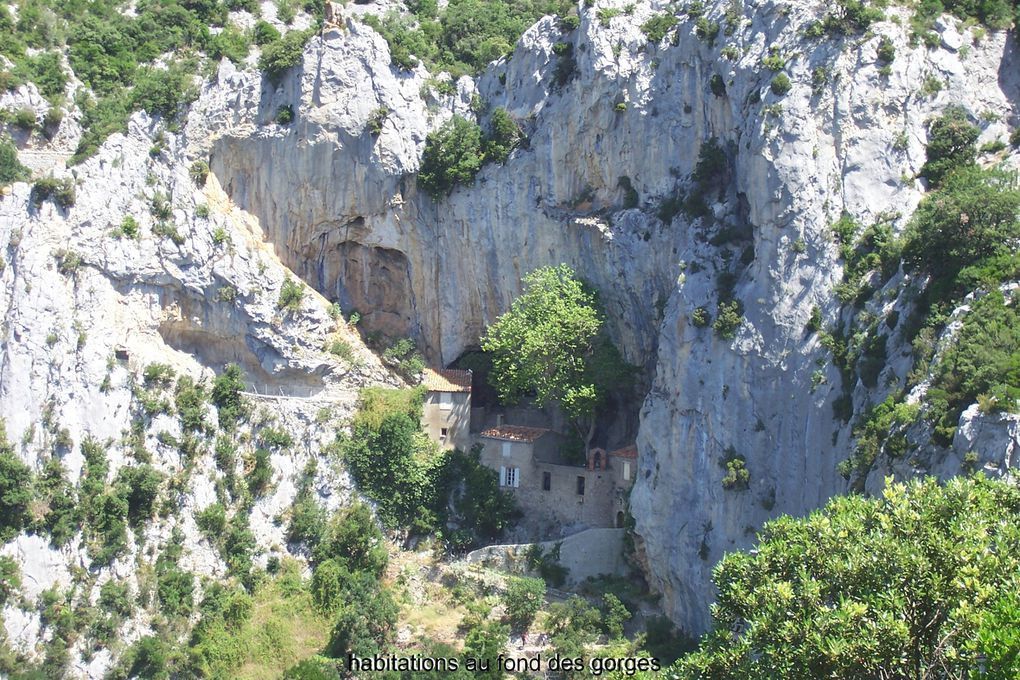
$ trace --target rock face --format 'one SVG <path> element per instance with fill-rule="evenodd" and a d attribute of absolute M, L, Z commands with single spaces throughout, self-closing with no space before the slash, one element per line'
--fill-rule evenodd
<path fill-rule="evenodd" d="M 7 246 L 1 301 L 7 311 L 0 377 L 0 409 L 12 440 L 23 436 L 51 400 L 73 433 L 116 439 L 128 424 L 129 369 L 158 359 L 198 375 L 229 360 L 243 364 L 251 381 L 279 388 L 342 389 L 389 379 L 369 353 L 356 371 L 319 351 L 333 328 L 323 296 L 360 312 L 367 330 L 414 338 L 433 362 L 448 363 L 476 344 L 481 331 L 519 294 L 521 276 L 540 266 L 567 262 L 601 291 L 614 338 L 645 376 L 637 440 L 641 458 L 631 507 L 650 580 L 676 622 L 693 633 L 707 626 L 711 568 L 726 550 L 749 546 L 764 520 L 781 513 L 804 514 L 849 487 L 835 469 L 850 451 L 849 427 L 833 417 L 832 402 L 844 389 L 818 334 L 804 330 L 815 306 L 829 325 L 848 319 L 831 292 L 843 274 L 829 227 L 845 210 L 866 225 L 885 218 L 902 229 L 925 188 L 912 178 L 923 162 L 927 119 L 952 103 L 964 105 L 983 128 L 980 143 L 1004 138 L 1020 107 L 1020 66 L 1013 37 L 996 31 L 980 39 L 946 19 L 940 48 L 910 47 L 903 22 L 879 22 L 868 36 L 806 40 L 801 31 L 820 11 L 808 3 L 759 3 L 731 28 L 723 18 L 729 2 L 706 3 L 704 15 L 724 25 L 714 42 L 699 38 L 691 19 L 656 46 L 639 27 L 666 3 L 650 1 L 603 23 L 594 9 L 582 9 L 579 29 L 564 34 L 552 17 L 527 30 L 512 53 L 476 79 L 460 78 L 452 95 L 438 94 L 423 67 L 412 73 L 391 66 L 386 41 L 352 16 L 309 41 L 302 62 L 275 87 L 258 73 L 223 63 L 192 106 L 185 128 L 155 160 L 148 155 L 154 122 L 137 115 L 128 134 L 111 137 L 98 156 L 75 169 L 79 202 L 66 213 L 47 203 L 31 209 L 25 184 L 0 202 L 0 238 Z M 509 110 L 529 138 L 503 165 L 486 165 L 473 183 L 436 202 L 420 190 L 415 179 L 427 134 L 455 114 L 473 117 L 480 101 L 483 126 L 495 106 Z M 880 487 L 881 472 L 954 474 L 966 452 L 979 449 L 981 465 L 1001 473 L 1017 465 L 1017 421 L 968 412 L 953 450 L 873 473 L 865 487 Z M 855 409 L 882 399 L 909 371 L 909 345 L 892 333 L 881 387 L 850 386 Z M 691 321 L 700 306 L 712 317 L 730 294 L 743 306 L 743 320 L 730 339 Z M 288 269 L 317 290 L 293 318 L 284 318 L 275 301 Z M 184 243 L 151 236 L 155 193 L 167 194 Z M 696 190 L 691 176 L 712 137 L 727 160 Z M 909 283 L 900 273 L 871 304 L 873 313 L 903 307 Z M 751 478 L 746 490 L 723 489 L 724 457 L 742 455 Z M 771 53 L 784 56 L 793 89 L 777 95 L 762 60 Z M 142 223 L 142 241 L 108 237 L 127 213 Z M 191 161 L 205 156 L 213 170 L 206 188 L 197 189 L 187 175 Z M 897 56 L 883 75 L 875 55 L 881 35 L 893 40 Z M 670 207 L 692 192 L 703 200 L 703 216 L 693 217 Z M 60 272 L 61 248 L 82 255 L 76 270 Z M 273 121 L 281 106 L 293 106 L 296 119 L 286 127 Z M 553 50 L 560 41 L 573 45 L 574 65 Z M 193 215 L 197 203 L 209 205 L 209 219 Z M 129 365 L 107 361 L 120 348 Z M 386 111 L 377 135 L 369 125 Z M 108 374 L 114 389 L 98 389 Z M 228 286 L 237 299 L 223 303 Z"/>
<path fill-rule="evenodd" d="M 942 23 L 943 49 L 912 48 L 902 27 L 882 21 L 872 37 L 806 42 L 798 33 L 818 12 L 804 5 L 760 4 L 749 18 L 710 45 L 696 36 L 693 22 L 681 23 L 674 43 L 650 44 L 639 26 L 660 8 L 651 2 L 602 26 L 594 11 L 582 11 L 580 28 L 564 35 L 550 18 L 527 31 L 511 58 L 498 62 L 474 82 L 464 77 L 453 96 L 430 95 L 425 73 L 400 71 L 389 65 L 385 41 L 354 20 L 312 42 L 301 68 L 274 90 L 251 75 L 221 71 L 216 95 L 203 98 L 192 124 L 210 126 L 213 169 L 232 199 L 257 217 L 286 263 L 322 292 L 364 312 L 369 328 L 416 338 L 434 360 L 449 362 L 475 343 L 481 331 L 518 294 L 521 276 L 536 267 L 566 261 L 601 289 L 615 334 L 629 359 L 654 375 L 640 415 L 640 473 L 631 501 L 651 577 L 678 623 L 695 632 L 707 625 L 711 567 L 725 550 L 748 546 L 764 520 L 779 513 L 803 514 L 848 487 L 835 466 L 849 454 L 849 428 L 833 418 L 831 403 L 841 392 L 840 378 L 815 334 L 803 330 L 815 305 L 828 323 L 845 319 L 831 293 L 842 272 L 829 227 L 845 210 L 866 225 L 884 216 L 902 229 L 925 189 L 913 176 L 923 162 L 927 120 L 952 102 L 963 105 L 983 122 L 982 142 L 1005 137 L 1020 95 L 1015 43 L 1003 32 L 978 40 L 949 20 Z M 530 141 L 502 166 L 488 165 L 475 181 L 436 203 L 419 191 L 414 177 L 426 134 L 454 113 L 465 115 L 475 93 L 489 110 L 503 106 L 524 126 Z M 705 197 L 710 215 L 696 220 L 658 210 L 695 169 L 701 145 L 715 136 L 729 159 L 726 175 Z M 729 278 L 746 317 L 731 340 L 689 321 L 696 307 L 717 310 L 721 274 Z M 730 449 L 745 458 L 751 482 L 745 491 L 724 490 L 721 461 Z M 763 58 L 773 52 L 783 55 L 794 87 L 784 97 L 773 92 Z M 557 85 L 555 42 L 571 42 L 577 65 Z M 989 465 L 1012 466 L 1007 439 L 986 436 Z M 880 36 L 892 39 L 898 55 L 884 76 L 875 55 Z M 296 123 L 285 129 L 267 122 L 274 110 L 287 103 L 299 111 Z M 859 384 L 853 391 L 855 407 L 883 398 L 887 387 L 870 390 Z M 378 137 L 366 125 L 380 106 L 389 111 Z M 722 3 L 706 7 L 706 16 L 722 21 Z M 910 353 L 892 337 L 889 357 Z"/>

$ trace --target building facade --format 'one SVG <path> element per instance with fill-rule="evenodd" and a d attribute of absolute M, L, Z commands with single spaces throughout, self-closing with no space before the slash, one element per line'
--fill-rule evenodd
<path fill-rule="evenodd" d="M 499 473 L 500 486 L 513 493 L 524 515 L 546 518 L 562 526 L 607 527 L 624 526 L 627 497 L 633 481 L 636 447 L 629 447 L 608 453 L 598 448 L 590 450 L 586 466 L 568 464 L 559 452 L 564 439 L 555 432 L 542 428 L 506 425 L 500 425 L 480 432 L 479 440 L 482 444 L 481 462 Z"/>
<path fill-rule="evenodd" d="M 466 452 L 470 450 L 472 445 L 472 437 L 470 431 L 471 409 L 471 387 L 472 375 L 471 371 L 448 369 L 427 369 L 423 373 L 422 384 L 426 390 L 423 407 L 422 426 L 426 433 L 444 449 L 458 448 Z"/>

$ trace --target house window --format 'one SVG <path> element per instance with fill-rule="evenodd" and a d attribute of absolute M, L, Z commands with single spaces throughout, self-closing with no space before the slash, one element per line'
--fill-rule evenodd
<path fill-rule="evenodd" d="M 576 484 L 577 490 L 577 494 L 583 496 L 585 493 L 585 476 L 577 476 Z"/>
<path fill-rule="evenodd" d="M 441 410 L 451 410 L 453 405 L 452 400 L 452 394 L 447 392 L 439 392 L 439 404 Z"/>
<path fill-rule="evenodd" d="M 542 490 L 547 491 L 551 490 L 551 473 L 545 470 L 542 477 Z"/>
<path fill-rule="evenodd" d="M 623 480 L 631 480 L 631 473 L 630 462 L 623 462 Z"/>
<path fill-rule="evenodd" d="M 519 468 L 501 466 L 500 471 L 500 486 L 507 487 L 515 488 L 519 487 Z"/>
<path fill-rule="evenodd" d="M 441 438 L 445 439 L 447 437 L 448 433 L 448 428 L 443 427 L 442 429 L 441 427 Z"/>
<path fill-rule="evenodd" d="M 502 444 L 502 457 L 510 457 L 511 453 L 511 442 L 505 441 Z"/>

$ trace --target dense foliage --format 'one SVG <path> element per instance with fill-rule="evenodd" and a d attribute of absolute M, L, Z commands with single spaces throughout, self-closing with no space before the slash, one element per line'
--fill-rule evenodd
<path fill-rule="evenodd" d="M 516 2 L 505 0 L 452 0 L 440 11 L 435 1 L 407 3 L 414 14 L 408 18 L 393 11 L 382 18 L 371 16 L 365 18 L 388 42 L 393 63 L 402 68 L 414 68 L 422 61 L 431 71 L 446 70 L 457 76 L 479 72 L 490 62 L 509 53 L 520 35 L 541 16 L 551 14 L 566 15 L 572 8 L 572 3 L 561 0 L 527 0 Z"/>
<path fill-rule="evenodd" d="M 6 543 L 20 532 L 29 521 L 29 504 L 32 500 L 31 487 L 31 470 L 20 459 L 6 438 L 6 431 L 0 422 L 0 543 Z"/>
<path fill-rule="evenodd" d="M 605 332 L 603 312 L 596 292 L 577 278 L 570 267 L 562 265 L 535 270 L 523 278 L 524 291 L 512 304 L 511 309 L 488 328 L 482 340 L 482 348 L 492 354 L 493 365 L 490 380 L 504 402 L 515 402 L 532 393 L 539 405 L 557 404 L 570 419 L 580 436 L 587 445 L 593 433 L 595 413 L 611 392 L 626 387 L 630 380 L 631 370 Z"/>
<path fill-rule="evenodd" d="M 963 268 L 993 257 L 1010 254 L 1014 250 L 1010 243 L 1020 236 L 1020 194 L 1014 174 L 999 170 L 987 170 L 968 165 L 941 177 L 940 188 L 924 197 L 907 230 L 903 256 L 906 263 L 940 277 L 952 278 Z"/>
<path fill-rule="evenodd" d="M 470 184 L 481 167 L 483 159 L 481 148 L 481 131 L 478 125 L 460 116 L 455 116 L 427 136 L 419 177 L 422 187 L 431 195 L 437 199 L 450 193 L 457 184 Z"/>
<path fill-rule="evenodd" d="M 932 480 L 890 485 L 882 498 L 839 497 L 804 520 L 784 517 L 766 524 L 755 553 L 730 553 L 716 568 L 713 576 L 720 593 L 713 611 L 714 626 L 697 653 L 684 659 L 676 670 L 681 677 L 808 679 L 824 677 L 882 677 L 890 680 L 935 677 L 1013 677 L 1020 640 L 1012 632 L 1020 622 L 1020 611 L 1015 606 L 1015 575 L 1020 564 L 1020 491 L 1009 485 L 976 477 L 954 479 L 942 487 Z M 978 673 L 984 665 L 990 674 Z"/>
<path fill-rule="evenodd" d="M 17 149 L 7 137 L 0 137 L 0 187 L 3 187 L 14 182 L 22 181 L 28 178 L 29 174 L 28 169 L 19 162 L 17 155 Z"/>
<path fill-rule="evenodd" d="M 354 419 L 351 436 L 340 438 L 340 451 L 361 491 L 376 503 L 380 516 L 388 527 L 404 529 L 416 534 L 441 533 L 452 526 L 448 538 L 452 547 L 466 548 L 483 539 L 495 539 L 516 516 L 516 510 L 511 496 L 500 489 L 496 473 L 479 462 L 478 452 L 440 451 L 421 429 L 422 395 L 421 390 L 392 390 L 381 388 L 366 388 L 362 393 L 358 412 Z"/>

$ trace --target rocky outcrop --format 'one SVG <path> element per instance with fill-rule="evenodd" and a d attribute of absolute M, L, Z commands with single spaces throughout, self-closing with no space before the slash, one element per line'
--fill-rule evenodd
<path fill-rule="evenodd" d="M 645 377 L 638 435 L 639 473 L 630 503 L 649 576 L 675 621 L 694 633 L 707 626 L 711 567 L 726 550 L 748 546 L 765 520 L 780 513 L 803 514 L 848 487 L 835 468 L 850 451 L 849 429 L 833 416 L 832 401 L 843 392 L 839 372 L 807 323 L 816 305 L 829 325 L 847 321 L 831 292 L 842 271 L 829 226 L 844 210 L 867 225 L 882 216 L 901 230 L 925 190 L 913 177 L 923 162 L 927 119 L 951 103 L 963 104 L 983 127 L 981 142 L 1004 138 L 1020 104 L 1020 70 L 1013 38 L 998 31 L 982 37 L 948 19 L 939 24 L 942 47 L 911 47 L 902 21 L 879 22 L 868 35 L 807 40 L 801 30 L 822 11 L 808 2 L 757 4 L 728 29 L 725 3 L 707 3 L 704 14 L 724 25 L 714 42 L 700 38 L 691 19 L 656 46 L 639 27 L 667 2 L 640 3 L 603 25 L 595 8 L 582 8 L 579 28 L 566 34 L 551 17 L 527 30 L 512 53 L 477 78 L 460 78 L 452 95 L 439 94 L 422 66 L 412 73 L 391 67 L 386 42 L 352 15 L 311 40 L 301 63 L 276 87 L 258 73 L 222 63 L 162 156 L 150 160 L 152 122 L 140 116 L 77 171 L 79 203 L 65 214 L 49 204 L 30 210 L 24 184 L 1 203 L 4 244 L 19 232 L 22 246 L 8 246 L 2 303 L 8 311 L 0 400 L 12 437 L 20 437 L 52 397 L 71 429 L 116 438 L 126 419 L 129 368 L 106 360 L 121 344 L 137 365 L 160 359 L 197 373 L 228 360 L 242 362 L 252 379 L 282 385 L 383 381 L 381 369 L 367 353 L 360 371 L 332 361 L 319 350 L 332 329 L 325 300 L 359 311 L 367 330 L 415 338 L 431 360 L 446 363 L 461 355 L 520 290 L 521 276 L 538 266 L 565 262 L 600 289 L 613 335 Z M 427 134 L 455 113 L 471 117 L 481 104 L 483 124 L 494 107 L 505 107 L 523 126 L 529 143 L 437 202 L 418 189 L 416 175 Z M 957 447 L 893 472 L 953 474 L 965 449 L 980 450 L 980 464 L 1002 471 L 1015 465 L 1016 423 L 1008 417 L 985 418 L 967 411 Z M 880 400 L 909 371 L 908 348 L 893 335 L 880 387 L 850 386 L 855 408 Z M 714 137 L 727 160 L 697 192 L 705 204 L 701 218 L 672 209 L 690 191 L 701 148 Z M 720 298 L 731 294 L 743 304 L 743 319 L 731 339 L 691 321 L 699 306 L 715 316 Z M 294 318 L 284 319 L 274 302 L 288 268 L 317 290 Z M 150 205 L 157 190 L 172 196 L 173 218 L 185 242 L 151 237 Z M 744 457 L 751 478 L 746 490 L 724 489 L 722 460 L 734 453 Z M 793 85 L 788 94 L 772 92 L 765 56 L 782 55 Z M 900 273 L 870 305 L 902 308 L 909 285 Z M 126 213 L 138 217 L 145 237 L 139 242 L 108 237 Z M 206 156 L 213 171 L 208 186 L 198 191 L 186 174 L 191 161 Z M 881 36 L 892 39 L 897 56 L 884 75 L 874 54 Z M 62 274 L 55 251 L 80 251 L 81 266 Z M 276 112 L 289 105 L 297 116 L 288 126 L 275 123 Z M 553 50 L 560 41 L 573 45 L 574 65 Z M 210 206 L 209 219 L 193 215 L 199 201 Z M 229 285 L 237 296 L 229 305 L 218 292 Z M 116 390 L 98 391 L 107 370 Z M 377 135 L 368 125 L 386 111 Z M 78 344 L 76 319 L 87 337 Z"/>
<path fill-rule="evenodd" d="M 424 71 L 404 72 L 389 66 L 385 42 L 355 20 L 312 41 L 301 67 L 276 90 L 248 74 L 221 70 L 217 93 L 198 104 L 211 130 L 228 121 L 211 146 L 213 168 L 232 199 L 258 217 L 284 261 L 325 294 L 364 311 L 370 326 L 390 334 L 415 336 L 433 359 L 448 362 L 464 351 L 519 290 L 521 275 L 539 266 L 566 261 L 600 288 L 624 353 L 655 377 L 640 413 L 641 471 L 631 502 L 652 578 L 677 622 L 696 632 L 707 624 L 711 567 L 725 550 L 748 546 L 764 520 L 779 513 L 802 514 L 848 488 L 835 466 L 849 454 L 849 429 L 833 418 L 831 403 L 841 392 L 840 375 L 806 323 L 815 305 L 831 324 L 841 312 L 830 291 L 842 276 L 829 226 L 845 210 L 867 225 L 883 215 L 902 228 L 925 188 L 912 178 L 924 160 L 925 121 L 949 103 L 961 103 L 983 122 L 983 141 L 1003 138 L 1019 97 L 1015 47 L 1004 32 L 978 39 L 949 19 L 940 24 L 943 48 L 911 47 L 901 25 L 882 21 L 869 36 L 806 41 L 799 31 L 818 14 L 814 6 L 765 3 L 712 45 L 698 38 L 693 21 L 680 24 L 674 44 L 652 45 L 638 27 L 658 9 L 652 2 L 602 26 L 592 10 L 582 11 L 580 29 L 564 35 L 552 19 L 541 20 L 524 35 L 511 57 L 496 63 L 475 82 L 462 78 L 453 97 L 430 94 Z M 426 134 L 454 112 L 466 114 L 476 92 L 488 110 L 501 105 L 523 124 L 530 141 L 502 166 L 488 165 L 473 184 L 436 203 L 419 191 L 414 178 Z M 707 195 L 709 217 L 693 220 L 681 214 L 660 220 L 658 208 L 693 172 L 703 142 L 717 137 L 730 162 L 718 195 Z M 689 321 L 697 306 L 714 312 L 720 293 L 719 273 L 730 276 L 746 317 L 731 341 Z M 721 461 L 731 448 L 745 459 L 752 480 L 744 492 L 723 489 Z M 785 96 L 772 92 L 764 56 L 783 54 L 794 88 Z M 555 42 L 571 42 L 577 65 L 557 85 Z M 875 56 L 880 36 L 892 39 L 898 55 L 884 76 Z M 287 129 L 271 123 L 272 111 L 293 103 L 299 119 Z M 853 395 L 858 408 L 884 394 L 858 384 Z M 377 138 L 366 125 L 379 107 L 390 110 Z M 723 6 L 706 7 L 706 16 L 722 21 Z M 1005 455 L 1002 442 L 989 445 L 990 457 Z"/>

